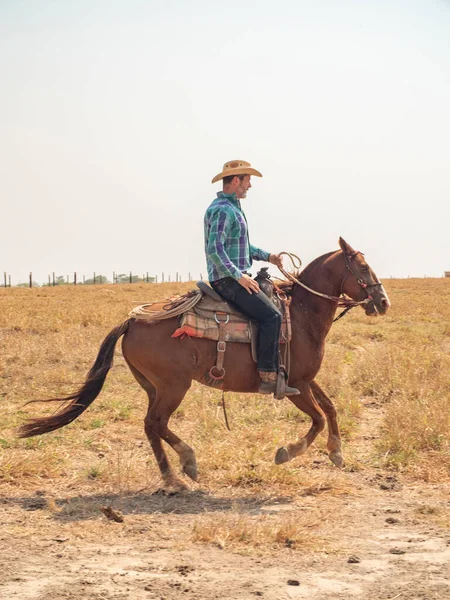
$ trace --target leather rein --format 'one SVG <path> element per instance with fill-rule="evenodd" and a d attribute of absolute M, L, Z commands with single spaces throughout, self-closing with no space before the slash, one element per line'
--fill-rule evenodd
<path fill-rule="evenodd" d="M 282 267 L 278 267 L 282 274 L 288 279 L 294 283 L 302 287 L 311 293 L 334 302 L 338 305 L 346 309 L 333 320 L 333 323 L 341 318 L 351 309 L 357 306 L 368 304 L 373 298 L 370 294 L 368 287 L 382 286 L 382 282 L 372 283 L 365 283 L 361 277 L 354 268 L 351 262 L 352 259 L 359 254 L 364 255 L 359 251 L 355 251 L 350 254 L 344 253 L 345 260 L 345 264 L 347 271 L 341 281 L 341 292 L 340 296 L 334 296 L 321 293 L 310 288 L 299 280 L 294 276 L 286 271 Z M 361 301 L 356 301 L 350 298 L 343 297 L 343 285 L 349 272 L 356 278 L 357 282 L 367 293 L 367 297 Z M 301 260 L 297 255 L 286 252 L 281 252 L 280 255 L 285 255 L 289 257 L 294 268 L 301 268 Z"/>

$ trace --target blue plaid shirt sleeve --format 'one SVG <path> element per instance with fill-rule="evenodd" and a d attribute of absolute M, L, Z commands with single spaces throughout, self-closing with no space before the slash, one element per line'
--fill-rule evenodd
<path fill-rule="evenodd" d="M 207 240 L 207 253 L 211 262 L 213 263 L 222 277 L 229 276 L 239 280 L 242 276 L 242 272 L 233 263 L 230 257 L 225 250 L 225 246 L 228 236 L 228 232 L 232 225 L 233 216 L 230 211 L 222 209 L 214 211 L 209 220 L 209 234 Z M 236 259 L 238 257 L 231 257 Z"/>
<path fill-rule="evenodd" d="M 264 261 L 268 262 L 269 261 L 270 253 L 259 248 L 251 244 L 249 245 L 250 255 L 253 260 Z"/>

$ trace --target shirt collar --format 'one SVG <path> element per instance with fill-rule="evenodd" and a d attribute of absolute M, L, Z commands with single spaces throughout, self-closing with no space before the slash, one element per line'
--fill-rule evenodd
<path fill-rule="evenodd" d="M 220 192 L 217 192 L 217 197 L 220 198 L 224 198 L 234 203 L 240 208 L 241 208 L 241 204 L 235 193 L 231 194 L 227 194 L 222 191 L 218 191 Z"/>

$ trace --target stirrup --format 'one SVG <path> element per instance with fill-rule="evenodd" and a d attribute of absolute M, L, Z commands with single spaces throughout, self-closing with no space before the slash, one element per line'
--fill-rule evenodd
<path fill-rule="evenodd" d="M 284 390 L 279 392 L 277 391 L 274 395 L 276 399 L 283 399 L 285 396 L 298 395 L 300 394 L 300 391 L 296 388 L 285 385 Z"/>
<path fill-rule="evenodd" d="M 277 380 L 276 385 L 276 391 L 273 396 L 277 399 L 282 399 L 286 396 L 292 395 L 296 395 L 300 394 L 298 389 L 287 385 L 288 378 L 288 374 L 284 366 L 285 365 L 280 365 L 278 372 Z"/>

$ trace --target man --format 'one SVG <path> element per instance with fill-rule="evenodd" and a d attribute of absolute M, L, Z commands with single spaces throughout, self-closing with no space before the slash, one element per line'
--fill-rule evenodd
<path fill-rule="evenodd" d="M 282 318 L 278 309 L 260 289 L 258 283 L 246 272 L 252 265 L 253 260 L 267 261 L 278 266 L 282 266 L 281 257 L 258 248 L 250 243 L 247 222 L 240 201 L 246 198 L 247 192 L 251 187 L 251 175 L 262 177 L 261 173 L 255 169 L 247 161 L 238 160 L 225 163 L 222 172 L 213 178 L 212 183 L 223 180 L 223 191 L 217 193 L 217 197 L 206 210 L 204 221 L 205 247 L 209 281 L 213 289 L 226 299 L 238 307 L 240 311 L 259 323 L 259 333 L 257 354 L 258 358 L 257 367 L 261 380 L 259 393 L 270 394 L 275 392 L 279 362 L 278 357 L 278 347 Z M 286 386 L 285 395 L 300 394 L 297 389 Z"/>

